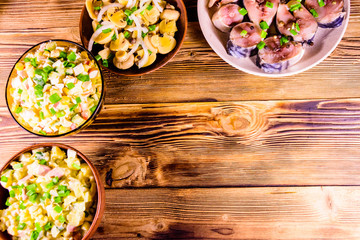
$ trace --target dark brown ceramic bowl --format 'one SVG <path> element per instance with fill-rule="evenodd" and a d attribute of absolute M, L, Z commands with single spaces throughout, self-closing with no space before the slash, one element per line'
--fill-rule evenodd
<path fill-rule="evenodd" d="M 188 21 L 187 16 L 186 8 L 184 2 L 181 0 L 168 0 L 166 1 L 175 6 L 176 10 L 180 11 L 180 17 L 177 22 L 177 26 L 178 30 L 175 34 L 175 38 L 177 43 L 176 47 L 169 53 L 164 55 L 159 53 L 154 63 L 144 68 L 139 68 L 135 65 L 128 69 L 124 70 L 119 69 L 115 67 L 111 62 L 108 67 L 101 66 L 106 69 L 107 69 L 116 74 L 126 76 L 138 76 L 146 74 L 154 71 L 164 66 L 174 57 L 181 47 L 183 43 L 186 34 Z M 92 20 L 89 15 L 86 9 L 85 4 L 83 8 L 81 14 L 79 27 L 81 40 L 84 47 L 87 48 L 91 37 L 93 33 Z M 97 55 L 98 51 L 103 49 L 102 45 L 94 45 L 92 51 L 93 55 Z"/>
<path fill-rule="evenodd" d="M 35 45 L 26 51 L 17 61 L 14 65 L 12 69 L 8 78 L 5 90 L 5 95 L 7 107 L 10 113 L 13 118 L 19 125 L 21 127 L 27 131 L 38 136 L 47 137 L 60 137 L 69 135 L 74 134 L 80 131 L 90 125 L 95 119 L 98 114 L 99 114 L 104 102 L 105 94 L 105 85 L 100 65 L 96 60 L 92 53 L 79 44 L 71 41 L 59 39 L 49 40 L 41 42 Z M 81 125 L 77 128 L 68 132 L 60 134 L 44 135 L 34 132 L 29 128 L 19 123 L 17 119 L 11 111 L 10 108 L 12 99 L 10 96 L 9 86 L 10 84 L 10 79 L 16 76 L 16 72 L 15 67 L 17 63 L 23 60 L 28 52 L 35 51 L 39 48 L 41 44 L 49 42 L 56 42 L 58 46 L 73 46 L 78 47 L 82 51 L 86 51 L 88 54 L 90 60 L 95 60 L 96 64 L 99 69 L 102 81 L 102 90 L 98 105 L 96 109 L 88 119 Z"/>
<path fill-rule="evenodd" d="M 105 209 L 105 189 L 103 184 L 100 178 L 100 176 L 97 170 L 91 162 L 87 157 L 77 150 L 71 147 L 64 144 L 52 143 L 43 143 L 41 144 L 36 144 L 28 147 L 24 149 L 16 154 L 2 167 L 0 171 L 0 175 L 6 169 L 7 169 L 11 162 L 17 160 L 21 154 L 25 153 L 37 148 L 44 147 L 49 147 L 56 146 L 60 148 L 65 150 L 70 149 L 76 151 L 79 158 L 88 164 L 94 176 L 97 187 L 97 194 L 96 198 L 97 202 L 96 211 L 94 218 L 89 230 L 81 240 L 88 240 L 94 234 L 100 223 L 103 214 Z M 5 203 L 8 197 L 9 197 L 9 193 L 7 189 L 3 188 L 0 183 L 0 209 L 6 209 Z M 10 240 L 13 238 L 6 232 L 0 232 L 0 240 Z"/>

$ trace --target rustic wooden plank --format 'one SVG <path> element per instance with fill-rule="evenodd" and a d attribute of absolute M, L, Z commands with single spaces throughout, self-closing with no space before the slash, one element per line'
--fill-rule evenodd
<path fill-rule="evenodd" d="M 107 85 L 107 96 L 106 103 L 133 103 L 222 101 L 296 99 L 308 99 L 360 97 L 358 89 L 360 88 L 360 57 L 358 53 L 360 49 L 360 38 L 358 32 L 360 28 L 360 0 L 351 1 L 352 5 L 350 23 L 344 38 L 338 47 L 329 58 L 315 68 L 304 73 L 279 79 L 266 78 L 249 75 L 235 69 L 220 59 L 212 50 L 206 42 L 201 33 L 198 23 L 191 21 L 183 47 L 174 59 L 165 67 L 153 73 L 140 77 L 119 77 L 108 72 L 104 72 Z M 4 80 L 0 82 L 0 88 L 4 88 L 6 79 L 13 65 L 21 54 L 33 44 L 49 39 L 62 38 L 79 42 L 78 27 L 79 17 L 83 0 L 73 1 L 67 0 L 60 3 L 54 0 L 45 2 L 37 0 L 35 1 L 0 1 L 0 22 L 1 26 L 0 37 L 0 78 Z M 185 2 L 190 9 L 195 9 L 196 1 L 190 0 Z M 4 92 L 0 90 L 0 106 L 4 106 Z M 57 21 L 55 16 L 62 15 L 61 22 Z"/>
<path fill-rule="evenodd" d="M 106 209 L 103 221 L 94 237 L 94 239 L 232 239 L 346 239 L 360 239 L 360 200 L 360 187 L 317 187 L 275 188 L 263 188 L 171 189 L 137 189 L 107 190 L 106 195 Z"/>
<path fill-rule="evenodd" d="M 266 101 L 223 103 L 148 104 L 140 105 L 106 105 L 95 122 L 87 129 L 76 135 L 58 139 L 50 139 L 35 137 L 18 127 L 5 108 L 0 108 L 0 160 L 1 164 L 12 155 L 24 147 L 33 143 L 55 141 L 69 144 L 77 148 L 92 159 L 100 171 L 104 181 L 108 173 L 107 187 L 155 187 L 177 187 L 196 186 L 213 187 L 217 186 L 322 185 L 357 185 L 360 181 L 360 99 L 340 100 Z"/>

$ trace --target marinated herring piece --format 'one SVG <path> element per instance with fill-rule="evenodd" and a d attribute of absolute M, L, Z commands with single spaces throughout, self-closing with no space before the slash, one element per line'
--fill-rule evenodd
<path fill-rule="evenodd" d="M 280 40 L 282 36 L 272 36 L 264 39 L 265 47 L 259 50 L 256 64 L 265 72 L 270 73 L 278 73 L 297 63 L 302 57 L 304 53 L 304 49 L 301 43 L 290 41 L 284 42 Z"/>
<path fill-rule="evenodd" d="M 309 41 L 313 39 L 317 30 L 318 26 L 317 22 L 311 13 L 300 3 L 296 0 L 292 0 L 286 4 L 280 4 L 278 8 L 277 13 L 276 19 L 277 27 L 280 33 L 286 36 L 291 36 L 296 41 L 301 42 L 305 42 Z"/>
<path fill-rule="evenodd" d="M 251 56 L 253 51 L 256 47 L 258 43 L 262 40 L 261 36 L 262 30 L 254 24 L 249 22 L 245 22 L 237 25 L 231 30 L 229 40 L 227 44 L 227 50 L 228 54 L 238 58 L 243 58 Z"/>
<path fill-rule="evenodd" d="M 244 0 L 243 2 L 245 7 L 248 12 L 248 15 L 251 21 L 258 26 L 260 26 L 260 23 L 263 22 L 267 23 L 268 26 L 270 26 L 273 20 L 278 8 L 280 0 Z"/>
<path fill-rule="evenodd" d="M 305 0 L 305 6 L 315 17 L 319 25 L 319 27 L 324 28 L 335 28 L 341 26 L 345 16 L 344 5 L 344 1 L 342 0 Z"/>
<path fill-rule="evenodd" d="M 244 16 L 239 12 L 240 8 L 237 4 L 228 4 L 219 8 L 214 14 L 212 18 L 212 21 L 215 27 L 219 29 L 220 31 L 225 32 L 229 32 L 231 28 L 234 24 L 240 23 L 243 19 Z"/>

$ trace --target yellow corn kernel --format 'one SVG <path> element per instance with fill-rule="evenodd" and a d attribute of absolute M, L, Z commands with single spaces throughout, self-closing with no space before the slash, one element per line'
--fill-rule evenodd
<path fill-rule="evenodd" d="M 24 69 L 25 67 L 23 63 L 19 62 L 15 65 L 15 69 L 19 71 L 25 70 Z"/>
<path fill-rule="evenodd" d="M 63 91 L 67 96 L 69 93 L 69 89 L 65 87 L 64 89 L 63 87 Z"/>

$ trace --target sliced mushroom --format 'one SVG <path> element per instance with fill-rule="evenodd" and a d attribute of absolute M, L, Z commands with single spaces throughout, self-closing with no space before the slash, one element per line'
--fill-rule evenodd
<path fill-rule="evenodd" d="M 134 55 L 132 54 L 124 61 L 119 61 L 117 57 L 116 56 L 113 60 L 114 65 L 118 68 L 121 69 L 127 69 L 133 66 L 134 62 Z"/>
<path fill-rule="evenodd" d="M 154 47 L 152 43 L 151 43 L 148 35 L 146 35 L 144 39 L 144 42 L 146 46 L 151 52 L 156 53 L 157 53 L 157 50 L 155 46 Z"/>
<path fill-rule="evenodd" d="M 177 21 L 179 19 L 180 15 L 179 11 L 170 9 L 165 9 L 160 15 L 160 19 L 172 20 Z"/>
<path fill-rule="evenodd" d="M 97 18 L 96 12 L 95 14 L 94 4 L 93 0 L 86 0 L 86 6 L 87 12 L 88 12 L 91 19 L 96 20 Z"/>
<path fill-rule="evenodd" d="M 112 37 L 114 33 L 114 29 L 112 29 L 111 32 L 107 33 L 102 33 L 104 32 L 100 33 L 100 35 L 99 36 L 95 38 L 95 42 L 101 44 L 105 44 L 111 41 L 112 39 Z"/>
<path fill-rule="evenodd" d="M 176 21 L 172 20 L 169 21 L 164 19 L 164 20 L 161 21 L 159 25 L 160 33 L 163 34 L 170 34 L 174 33 L 178 30 L 176 26 Z"/>
<path fill-rule="evenodd" d="M 108 58 L 111 53 L 110 49 L 109 48 L 105 48 L 97 53 L 100 55 L 102 59 L 108 59 Z"/>
<path fill-rule="evenodd" d="M 117 58 L 117 61 L 122 62 L 128 59 L 128 53 L 125 51 L 118 51 L 117 53 L 116 51 L 115 58 Z"/>
<path fill-rule="evenodd" d="M 153 53 L 150 49 L 151 53 L 150 55 L 149 53 L 148 61 L 141 67 L 146 67 L 154 63 L 156 59 L 157 54 L 154 51 Z M 137 53 L 140 58 L 139 60 L 143 57 L 144 53 L 144 50 L 142 49 L 137 52 Z M 137 63 L 138 65 L 138 61 L 135 60 Z"/>
<path fill-rule="evenodd" d="M 168 53 L 174 49 L 176 45 L 176 41 L 174 37 L 170 36 L 171 35 L 164 34 L 164 36 L 163 37 L 159 37 L 159 44 L 158 49 L 159 53 L 163 54 L 167 54 Z"/>
<path fill-rule="evenodd" d="M 107 16 L 110 21 L 118 27 L 121 28 L 123 28 L 127 26 L 126 16 L 124 12 L 118 8 L 111 8 L 107 10 Z"/>
<path fill-rule="evenodd" d="M 159 35 L 153 35 L 150 37 L 150 41 L 151 45 L 155 47 L 155 48 L 159 48 L 158 47 L 160 43 L 160 39 Z"/>
<path fill-rule="evenodd" d="M 126 51 L 129 47 L 130 43 L 129 42 L 125 37 L 123 33 L 120 33 L 115 41 L 111 41 L 110 46 L 110 50 L 115 51 Z"/>
<path fill-rule="evenodd" d="M 156 23 L 159 20 L 160 14 L 159 10 L 155 7 L 154 7 L 150 10 L 148 10 L 146 9 L 143 16 L 151 25 Z"/>

